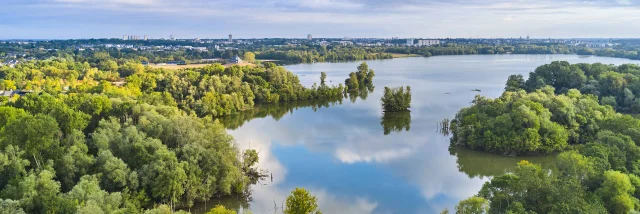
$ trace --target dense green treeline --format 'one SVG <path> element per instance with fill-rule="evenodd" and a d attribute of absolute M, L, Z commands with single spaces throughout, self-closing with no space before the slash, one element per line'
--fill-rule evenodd
<path fill-rule="evenodd" d="M 640 99 L 635 97 L 636 94 L 640 94 L 640 66 L 632 64 L 628 64 L 617 66 L 598 63 L 592 64 L 570 64 L 567 62 L 554 62 L 550 64 L 541 66 L 531 73 L 525 82 L 521 76 L 513 76 L 509 78 L 510 86 L 508 90 L 513 90 L 524 89 L 530 92 L 548 85 L 552 86 L 556 89 L 556 93 L 565 93 L 570 89 L 577 89 L 586 94 L 592 94 L 598 96 L 600 101 L 604 105 L 610 105 L 620 112 L 636 114 L 640 112 Z"/>
<path fill-rule="evenodd" d="M 593 76 L 594 72 L 600 71 L 600 76 L 607 75 L 627 74 L 634 69 L 635 65 L 605 66 L 598 64 L 587 64 L 569 65 L 563 62 L 555 62 L 548 65 L 541 66 L 531 74 L 536 83 L 545 83 L 549 80 L 549 84 L 537 84 L 533 91 L 528 93 L 522 89 L 531 85 L 533 81 L 526 81 L 520 76 L 511 76 L 507 82 L 504 95 L 496 99 L 476 97 L 471 107 L 462 109 L 451 123 L 453 133 L 452 146 L 463 146 L 478 150 L 510 155 L 531 154 L 543 154 L 560 151 L 564 151 L 557 156 L 554 171 L 544 170 L 538 165 L 525 161 L 520 162 L 513 173 L 496 176 L 486 183 L 477 195 L 462 202 L 456 207 L 457 211 L 471 211 L 471 213 L 627 213 L 640 211 L 640 145 L 640 120 L 630 115 L 616 113 L 610 105 L 599 105 L 598 93 L 586 94 L 581 92 L 580 76 Z M 550 86 L 566 85 L 565 89 L 558 89 Z"/>
<path fill-rule="evenodd" d="M 253 107 L 254 103 L 274 103 L 291 101 L 337 97 L 342 96 L 343 86 L 332 87 L 322 84 L 318 87 L 306 88 L 300 84 L 298 77 L 282 67 L 267 63 L 267 66 L 253 67 L 247 66 L 243 67 L 235 66 L 225 68 L 218 64 L 198 69 L 192 69 L 181 71 L 170 76 L 158 74 L 156 93 L 170 93 L 180 107 L 188 111 L 194 111 L 201 116 L 207 115 L 218 116 L 230 115 Z"/>
<path fill-rule="evenodd" d="M 449 55 L 462 55 L 485 54 L 505 54 L 509 53 L 520 54 L 568 54 L 575 53 L 575 47 L 570 46 L 549 44 L 545 45 L 528 44 L 508 45 L 492 45 L 480 44 L 466 45 L 450 43 L 433 46 L 411 47 L 390 47 L 385 51 L 390 53 L 413 54 L 419 54 L 428 57 L 428 56 Z"/>
<path fill-rule="evenodd" d="M 333 43 L 326 45 L 321 45 L 310 43 L 291 44 L 283 39 L 272 39 L 251 43 L 225 44 L 203 43 L 191 41 L 151 40 L 147 41 L 141 40 L 97 39 L 87 40 L 64 40 L 42 41 L 27 44 L 7 43 L 0 43 L 0 56 L 9 53 L 19 53 L 18 58 L 24 58 L 47 59 L 51 57 L 72 58 L 78 62 L 86 62 L 92 60 L 95 54 L 106 53 L 120 64 L 126 61 L 161 63 L 172 61 L 184 61 L 188 63 L 202 63 L 202 59 L 228 59 L 236 55 L 241 56 L 249 52 L 255 53 L 258 59 L 271 59 L 280 60 L 284 63 L 303 63 L 385 59 L 389 59 L 395 57 L 390 53 L 405 54 L 416 54 L 424 56 L 486 54 L 568 54 L 591 55 L 635 59 L 640 59 L 639 48 L 632 46 L 621 45 L 610 48 L 589 48 L 582 45 L 577 46 L 551 43 L 530 43 L 488 44 L 481 42 L 466 44 L 470 41 L 447 41 L 443 44 L 432 46 L 370 46 L 344 45 Z M 187 48 L 192 46 L 208 48 L 205 50 Z M 229 47 L 220 48 L 220 45 Z"/>
<path fill-rule="evenodd" d="M 270 59 L 281 60 L 290 63 L 310 63 L 317 62 L 366 60 L 379 59 L 390 59 L 394 57 L 390 54 L 386 53 L 384 48 L 361 47 L 349 46 L 304 46 L 293 48 L 268 48 L 256 50 L 256 57 L 262 59 Z"/>
<path fill-rule="evenodd" d="M 240 111 L 252 108 L 255 103 L 272 103 L 343 96 L 343 85 L 333 86 L 322 85 L 311 88 L 306 88 L 300 84 L 298 77 L 282 67 L 269 63 L 258 66 L 237 66 L 225 67 L 219 64 L 215 64 L 199 68 L 180 70 L 154 69 L 134 62 L 126 62 L 120 65 L 108 57 L 104 59 L 96 59 L 96 69 L 89 63 L 74 62 L 73 59 L 54 59 L 21 64 L 14 68 L 6 67 L 0 67 L 0 90 L 22 89 L 40 91 L 55 94 L 66 92 L 83 93 L 95 93 L 118 97 L 137 97 L 150 103 L 176 106 L 188 112 L 194 112 L 200 116 L 221 116 L 234 114 Z M 113 84 L 122 84 L 126 87 L 118 87 Z"/>
<path fill-rule="evenodd" d="M 477 150 L 509 155 L 520 155 L 545 154 L 565 150 L 569 144 L 583 144 L 594 139 L 603 121 L 616 115 L 610 107 L 599 105 L 596 97 L 592 95 L 583 95 L 575 89 L 570 90 L 567 95 L 555 95 L 551 86 L 530 93 L 521 90 L 515 92 L 507 91 L 501 97 L 494 99 L 489 99 L 479 96 L 475 98 L 471 107 L 460 110 L 451 124 L 451 129 L 453 133 L 452 145 L 467 147 Z"/>

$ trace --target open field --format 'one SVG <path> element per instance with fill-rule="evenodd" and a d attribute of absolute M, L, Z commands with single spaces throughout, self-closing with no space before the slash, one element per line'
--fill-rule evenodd
<path fill-rule="evenodd" d="M 198 64 L 178 65 L 163 65 L 153 64 L 149 64 L 149 67 L 156 68 L 174 69 L 178 70 L 177 69 L 195 68 L 199 68 L 204 67 L 212 64 Z M 243 62 L 236 65 L 245 66 L 255 66 L 255 64 Z M 225 64 L 222 66 L 229 67 L 236 64 Z"/>
<path fill-rule="evenodd" d="M 413 57 L 419 57 L 422 55 L 414 54 L 404 54 L 394 53 L 390 53 L 393 57 L 394 58 L 398 58 Z"/>

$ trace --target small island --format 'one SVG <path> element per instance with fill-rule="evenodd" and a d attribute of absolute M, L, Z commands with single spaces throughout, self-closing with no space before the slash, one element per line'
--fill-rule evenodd
<path fill-rule="evenodd" d="M 411 89 L 409 85 L 405 87 L 397 87 L 393 88 L 385 87 L 384 90 L 384 94 L 382 98 L 381 97 L 382 106 L 385 112 L 396 112 L 409 111 L 411 100 Z"/>

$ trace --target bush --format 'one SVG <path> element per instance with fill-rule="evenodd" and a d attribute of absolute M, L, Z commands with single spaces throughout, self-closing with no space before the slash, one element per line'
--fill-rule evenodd
<path fill-rule="evenodd" d="M 411 90 L 409 86 L 406 86 L 406 88 L 402 87 L 391 88 L 387 87 L 384 88 L 384 96 L 381 98 L 382 106 L 385 112 L 392 112 L 409 111 L 411 100 Z"/>

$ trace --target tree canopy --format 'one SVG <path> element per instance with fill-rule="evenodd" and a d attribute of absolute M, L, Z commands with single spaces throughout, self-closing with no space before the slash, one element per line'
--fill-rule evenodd
<path fill-rule="evenodd" d="M 322 213 L 318 210 L 317 199 L 316 197 L 310 194 L 310 192 L 303 188 L 297 188 L 292 191 L 290 196 L 287 197 L 286 202 L 286 206 L 284 209 L 284 214 L 320 214 Z"/>
<path fill-rule="evenodd" d="M 384 90 L 384 94 L 382 98 L 381 97 L 382 106 L 385 112 L 394 112 L 409 111 L 411 100 L 411 89 L 409 85 L 405 87 L 397 87 L 393 88 L 385 87 Z"/>
<path fill-rule="evenodd" d="M 640 185 L 640 146 L 639 130 L 640 120 L 631 115 L 616 113 L 613 107 L 626 113 L 625 106 L 615 105 L 617 98 L 607 98 L 613 90 L 631 96 L 630 90 L 624 87 L 632 77 L 636 65 L 607 66 L 600 64 L 580 64 L 572 65 L 565 62 L 554 62 L 538 67 L 526 81 L 516 74 L 509 77 L 503 94 L 499 98 L 491 99 L 477 96 L 470 107 L 460 110 L 451 124 L 453 135 L 450 145 L 467 147 L 472 149 L 510 155 L 561 153 L 557 156 L 554 169 L 550 171 L 527 161 L 520 162 L 513 172 L 491 178 L 475 196 L 460 202 L 456 210 L 473 213 L 629 213 L 640 211 L 640 192 L 636 190 Z M 474 212 L 485 207 L 483 201 L 488 201 L 488 211 Z M 611 80 L 617 76 L 626 78 Z"/>
<path fill-rule="evenodd" d="M 259 161 L 257 151 L 239 149 L 231 136 L 227 134 L 223 123 L 234 126 L 221 116 L 257 112 L 265 109 L 253 109 L 255 104 L 272 103 L 294 106 L 296 102 L 309 102 L 311 106 L 322 107 L 342 99 L 345 91 L 343 85 L 302 86 L 297 76 L 282 67 L 269 63 L 252 66 L 224 66 L 215 64 L 193 69 L 171 70 L 146 67 L 133 60 L 120 61 L 105 53 L 95 53 L 89 62 L 78 62 L 71 58 L 54 58 L 23 63 L 15 67 L 0 66 L 0 80 L 2 87 L 28 91 L 27 95 L 0 98 L 0 209 L 20 213 L 169 213 L 179 208 L 187 208 L 215 197 L 234 195 L 247 198 L 249 186 L 256 183 L 263 174 L 256 166 Z M 273 112 L 280 116 L 286 112 Z"/>

